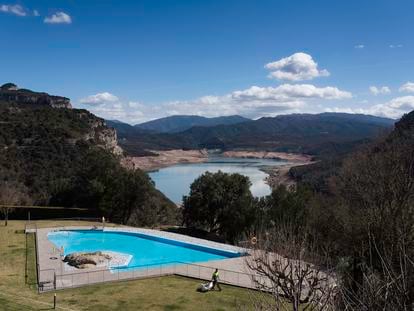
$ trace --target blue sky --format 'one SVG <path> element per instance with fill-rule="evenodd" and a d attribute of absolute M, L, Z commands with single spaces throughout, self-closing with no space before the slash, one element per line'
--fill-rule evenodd
<path fill-rule="evenodd" d="M 397 118 L 414 107 L 414 0 L 332 1 L 293 1 L 202 0 L 94 1 L 24 0 L 4 2 L 0 0 L 1 67 L 0 72 L 0 83 L 12 81 L 22 87 L 70 97 L 74 107 L 86 108 L 102 117 L 134 123 L 174 114 L 195 114 L 209 116 L 239 114 L 253 118 L 289 113 L 335 111 L 366 113 Z"/>

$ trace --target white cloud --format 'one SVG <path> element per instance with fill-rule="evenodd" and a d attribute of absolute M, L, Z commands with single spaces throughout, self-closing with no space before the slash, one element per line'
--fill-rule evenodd
<path fill-rule="evenodd" d="M 329 76 L 330 74 L 327 70 L 323 69 L 322 70 L 318 69 L 318 65 L 313 59 L 311 55 L 304 53 L 300 52 L 292 55 L 288 57 L 280 59 L 280 60 L 266 64 L 265 68 L 271 70 L 269 77 L 278 79 L 279 80 L 300 81 L 305 80 L 311 80 L 315 78 L 325 76 Z"/>
<path fill-rule="evenodd" d="M 389 48 L 393 49 L 397 48 L 401 48 L 404 46 L 401 44 L 393 44 L 389 45 Z"/>
<path fill-rule="evenodd" d="M 298 112 L 300 108 L 304 108 L 310 101 L 324 99 L 331 100 L 351 98 L 352 94 L 334 87 L 325 87 L 319 88 L 309 84 L 300 84 L 298 85 L 285 84 L 275 87 L 263 87 L 253 86 L 247 89 L 233 92 L 222 96 L 205 96 L 192 101 L 178 101 L 165 105 L 169 114 L 194 114 L 213 117 L 214 116 L 239 114 L 254 118 L 265 116 L 273 116 L 281 113 L 292 112 Z"/>
<path fill-rule="evenodd" d="M 71 16 L 63 12 L 56 12 L 56 13 L 50 16 L 49 16 L 44 19 L 44 23 L 53 24 L 71 24 L 72 22 Z"/>
<path fill-rule="evenodd" d="M 33 15 L 37 17 L 41 15 L 40 14 L 38 10 L 33 10 Z"/>
<path fill-rule="evenodd" d="M 27 16 L 27 12 L 26 11 L 21 5 L 16 4 L 14 5 L 0 5 L 0 12 L 8 13 L 13 14 L 19 16 Z"/>
<path fill-rule="evenodd" d="M 340 107 L 328 108 L 324 111 L 337 112 L 358 113 L 363 114 L 367 114 L 396 119 L 400 118 L 402 115 L 411 111 L 414 109 L 414 96 L 404 96 L 395 98 L 385 103 L 377 104 L 370 107 L 362 108 L 356 108 Z"/>
<path fill-rule="evenodd" d="M 81 99 L 80 103 L 88 105 L 93 105 L 97 106 L 98 105 L 102 105 L 106 103 L 112 103 L 117 102 L 119 101 L 118 97 L 108 92 L 102 92 L 104 93 L 100 93 L 93 95 L 91 95 Z"/>
<path fill-rule="evenodd" d="M 135 109 L 139 109 L 145 107 L 145 105 L 139 102 L 129 102 L 128 105 L 131 108 Z"/>
<path fill-rule="evenodd" d="M 236 91 L 232 93 L 232 97 L 236 99 L 247 100 L 273 101 L 282 102 L 300 99 L 309 98 L 332 99 L 340 99 L 351 98 L 352 94 L 346 91 L 342 91 L 335 87 L 322 87 L 320 88 L 310 84 L 285 84 L 275 87 L 260 87 L 254 86 L 248 89 L 241 91 Z"/>
<path fill-rule="evenodd" d="M 364 49 L 365 47 L 365 45 L 363 44 L 357 44 L 359 45 L 355 45 L 354 48 L 357 49 Z"/>
<path fill-rule="evenodd" d="M 114 95 L 106 92 L 92 95 L 80 100 L 81 104 L 89 105 L 88 109 L 100 116 L 109 119 L 116 119 L 132 123 L 137 123 L 152 119 L 163 117 L 170 115 L 186 115 L 190 114 L 210 117 L 239 114 L 253 118 L 264 116 L 272 116 L 285 113 L 299 112 L 313 102 L 324 100 L 338 100 L 351 98 L 352 94 L 334 87 L 319 87 L 309 84 L 285 84 L 275 87 L 263 87 L 253 86 L 247 89 L 235 91 L 221 96 L 216 96 L 210 95 L 197 98 L 193 100 L 167 102 L 156 105 L 146 105 L 139 102 L 129 102 L 123 103 Z"/>
<path fill-rule="evenodd" d="M 407 82 L 399 88 L 400 93 L 401 92 L 405 92 L 414 93 L 414 82 Z"/>
<path fill-rule="evenodd" d="M 387 117 L 395 119 L 400 118 L 404 114 L 414 109 L 414 96 L 406 96 L 402 97 L 398 97 L 391 100 L 385 103 L 375 105 L 364 110 L 365 113 L 379 116 Z"/>
<path fill-rule="evenodd" d="M 374 86 L 370 86 L 369 89 L 372 94 L 376 96 L 382 94 L 387 94 L 391 93 L 391 89 L 387 86 L 378 87 Z"/>
<path fill-rule="evenodd" d="M 282 84 L 274 87 L 267 87 L 253 86 L 243 90 L 237 90 L 220 96 L 214 95 L 203 96 L 192 100 L 179 100 L 150 105 L 135 101 L 123 102 L 116 96 L 107 92 L 100 93 L 88 96 L 80 100 L 78 104 L 85 105 L 94 113 L 106 119 L 117 119 L 125 122 L 136 123 L 171 115 L 197 115 L 209 117 L 232 115 L 237 114 L 252 118 L 267 116 L 273 116 L 284 113 L 296 113 L 306 111 L 321 111 L 323 101 L 341 100 L 353 98 L 351 93 L 332 86 L 320 87 L 310 84 Z M 266 68 L 270 69 L 273 76 L 278 78 L 296 81 L 310 79 L 320 76 L 330 75 L 326 70 L 319 70 L 317 64 L 310 55 L 303 53 L 297 53 L 278 61 L 267 64 Z"/>
<path fill-rule="evenodd" d="M 414 96 L 404 96 L 402 97 L 398 97 L 393 99 L 386 104 L 388 106 L 393 109 L 401 110 L 404 111 L 408 111 L 414 109 Z"/>

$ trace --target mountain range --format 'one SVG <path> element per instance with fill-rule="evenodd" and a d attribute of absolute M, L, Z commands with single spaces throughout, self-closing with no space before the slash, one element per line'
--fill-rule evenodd
<path fill-rule="evenodd" d="M 200 116 L 192 115 L 175 115 L 167 117 L 158 119 L 135 125 L 135 127 L 145 130 L 149 130 L 154 132 L 163 133 L 175 133 L 182 132 L 196 126 L 207 127 L 215 126 L 220 125 L 232 125 L 252 120 L 237 115 L 231 116 L 225 116 L 209 118 Z"/>
<path fill-rule="evenodd" d="M 247 120 L 243 122 L 210 126 L 194 126 L 182 131 L 176 132 L 182 122 L 173 123 L 181 118 L 169 117 L 168 122 L 170 129 L 175 127 L 175 131 L 165 133 L 165 118 L 159 120 L 151 121 L 152 126 L 151 131 L 138 126 L 132 126 L 118 122 L 106 122 L 117 130 L 120 143 L 130 155 L 140 155 L 145 154 L 145 150 L 157 150 L 182 148 L 187 149 L 197 149 L 201 148 L 226 150 L 233 149 L 245 149 L 292 152 L 319 154 L 340 148 L 354 142 L 373 138 L 392 129 L 395 120 L 391 119 L 367 115 L 339 113 L 322 113 L 320 114 L 295 114 L 261 118 L 257 120 Z"/>

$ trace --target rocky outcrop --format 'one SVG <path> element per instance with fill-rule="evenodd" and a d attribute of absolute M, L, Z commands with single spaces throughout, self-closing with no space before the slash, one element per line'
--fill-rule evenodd
<path fill-rule="evenodd" d="M 66 255 L 63 261 L 67 263 L 69 265 L 75 267 L 79 269 L 82 269 L 94 267 L 112 259 L 113 258 L 109 255 L 98 251 L 96 252 L 86 253 L 79 252 L 73 253 Z"/>
<path fill-rule="evenodd" d="M 117 135 L 115 129 L 107 127 L 104 120 L 95 116 L 86 110 L 78 109 L 80 110 L 74 109 L 71 111 L 78 116 L 82 121 L 87 122 L 88 127 L 85 127 L 86 134 L 84 131 L 81 136 L 74 138 L 68 138 L 67 141 L 72 144 L 75 144 L 78 140 L 92 141 L 97 145 L 119 156 L 123 154 L 122 148 L 118 146 L 117 139 Z M 33 107 L 38 107 L 40 106 L 56 108 L 63 108 L 72 109 L 72 108 L 69 98 L 58 96 L 53 96 L 43 92 L 34 92 L 30 90 L 18 88 L 18 86 L 12 83 L 6 83 L 0 87 L 0 104 L 5 103 L 20 105 L 20 106 L 25 105 Z M 16 109 L 11 106 L 11 109 Z"/>
<path fill-rule="evenodd" d="M 103 145 L 105 149 L 109 150 L 116 155 L 121 155 L 124 153 L 123 152 L 122 148 L 118 145 L 117 138 L 117 134 L 115 129 L 106 127 L 104 127 L 98 131 L 97 130 L 96 135 L 98 139 Z"/>
<path fill-rule="evenodd" d="M 49 95 L 49 94 L 41 92 L 34 92 L 30 90 L 18 88 L 16 84 L 10 83 L 6 83 L 0 87 L 0 102 L 15 103 L 20 104 L 49 106 L 55 108 L 67 108 L 71 110 L 72 106 L 69 98 L 58 96 Z"/>
<path fill-rule="evenodd" d="M 85 112 L 83 115 L 81 112 L 80 117 L 82 118 L 86 118 L 88 121 L 90 127 L 90 131 L 84 135 L 83 139 L 87 141 L 90 140 L 94 140 L 97 144 L 101 146 L 105 149 L 110 151 L 116 155 L 122 155 L 124 150 L 118 145 L 117 136 L 116 130 L 107 126 L 104 120 L 96 117 L 91 119 L 89 114 Z"/>

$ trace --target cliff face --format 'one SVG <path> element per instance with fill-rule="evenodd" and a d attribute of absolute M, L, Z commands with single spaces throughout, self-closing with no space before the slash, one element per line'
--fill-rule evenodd
<path fill-rule="evenodd" d="M 115 129 L 107 127 L 103 119 L 97 117 L 86 110 L 72 109 L 69 97 L 53 96 L 43 92 L 35 92 L 24 89 L 19 89 L 14 83 L 6 83 L 0 87 L 0 111 L 5 118 L 15 118 L 15 124 L 22 123 L 21 128 L 26 128 L 30 125 L 33 130 L 43 128 L 48 122 L 53 129 L 58 129 L 66 134 L 61 138 L 73 145 L 80 141 L 84 141 L 100 147 L 113 153 L 118 156 L 123 155 L 123 150 L 117 145 L 117 135 Z M 26 141 L 33 140 L 32 133 L 29 131 L 23 139 Z M 51 108 L 66 108 L 56 110 Z M 38 136 L 41 139 L 42 134 Z"/>
<path fill-rule="evenodd" d="M 97 118 L 91 118 L 87 114 L 90 131 L 82 137 L 87 141 L 90 140 L 94 140 L 99 145 L 105 149 L 112 152 L 114 154 L 119 156 L 123 154 L 122 148 L 118 146 L 117 139 L 117 134 L 115 129 L 107 127 L 103 119 Z"/>
<path fill-rule="evenodd" d="M 69 98 L 58 96 L 49 95 L 49 94 L 41 92 L 34 92 L 30 90 L 24 89 L 19 89 L 16 85 L 11 83 L 7 83 L 0 87 L 0 102 L 13 103 L 32 105 L 49 106 L 55 108 L 67 108 L 71 110 L 72 106 Z"/>

